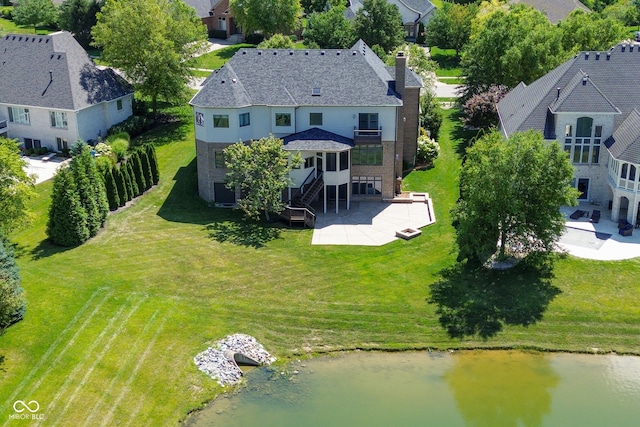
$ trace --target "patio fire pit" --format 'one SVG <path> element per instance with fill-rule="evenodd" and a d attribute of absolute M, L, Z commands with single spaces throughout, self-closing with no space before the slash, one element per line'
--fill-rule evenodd
<path fill-rule="evenodd" d="M 399 237 L 408 240 L 417 236 L 421 234 L 421 230 L 419 230 L 411 228 L 407 228 L 399 231 L 396 231 L 396 237 Z"/>

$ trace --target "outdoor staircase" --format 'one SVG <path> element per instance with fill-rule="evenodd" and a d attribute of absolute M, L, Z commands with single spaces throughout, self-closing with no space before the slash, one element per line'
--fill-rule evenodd
<path fill-rule="evenodd" d="M 324 185 L 322 174 L 319 175 L 319 176 L 313 179 L 310 183 L 301 185 L 306 190 L 302 194 L 299 190 L 294 196 L 290 202 L 290 206 L 288 206 L 280 213 L 280 217 L 288 222 L 291 227 L 294 222 L 301 222 L 306 226 L 312 228 L 315 226 L 315 221 L 316 215 L 315 210 L 309 205 L 317 196 Z M 311 174 L 307 179 L 306 181 L 311 178 Z"/>
<path fill-rule="evenodd" d="M 322 189 L 324 185 L 322 174 L 321 174 L 313 180 L 309 185 L 309 186 L 303 194 L 293 198 L 294 205 L 301 207 L 305 207 L 309 205 L 317 196 Z"/>

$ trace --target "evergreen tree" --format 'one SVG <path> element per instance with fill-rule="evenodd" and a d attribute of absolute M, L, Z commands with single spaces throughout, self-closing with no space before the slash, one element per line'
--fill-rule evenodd
<path fill-rule="evenodd" d="M 146 184 L 146 189 L 152 188 L 153 183 L 153 178 L 151 169 L 148 156 L 144 150 L 140 150 L 139 153 L 142 167 Z"/>
<path fill-rule="evenodd" d="M 105 186 L 110 210 L 116 210 L 120 205 L 120 199 L 115 179 L 111 168 L 105 170 L 104 177 Z"/>
<path fill-rule="evenodd" d="M 75 246 L 79 245 L 88 239 L 90 235 L 87 217 L 87 213 L 81 202 L 79 192 L 74 179 L 74 175 L 70 168 L 63 168 L 57 174 L 54 180 L 52 196 L 52 201 L 49 210 L 49 215 L 46 232 L 48 237 L 55 243 L 62 246 Z"/>
<path fill-rule="evenodd" d="M 149 161 L 153 178 L 153 185 L 157 185 L 159 182 L 159 171 L 156 153 L 155 150 L 155 146 L 151 144 L 146 144 L 145 146 Z"/>
<path fill-rule="evenodd" d="M 134 190 L 133 189 L 132 180 L 129 172 L 129 168 L 127 167 L 126 162 L 121 162 L 119 170 L 123 177 L 123 181 L 125 185 L 127 194 L 127 201 L 131 201 L 135 196 Z"/>
<path fill-rule="evenodd" d="M 115 182 L 119 197 L 119 206 L 124 206 L 128 200 L 128 194 L 126 186 L 123 175 L 118 167 L 114 167 L 112 172 L 114 177 Z"/>
<path fill-rule="evenodd" d="M 22 289 L 20 285 L 20 277 L 18 268 L 15 262 L 14 254 L 7 241 L 0 237 L 0 336 L 4 329 L 22 319 L 26 310 L 26 304 Z"/>
<path fill-rule="evenodd" d="M 133 163 L 130 158 L 126 160 L 125 165 L 127 168 L 128 173 L 131 180 L 131 185 L 133 197 L 134 198 L 140 195 L 141 191 L 137 183 L 136 175 L 133 167 Z"/>
<path fill-rule="evenodd" d="M 109 210 L 109 205 L 106 194 L 105 184 L 96 167 L 95 160 L 91 154 L 91 149 L 87 146 L 83 146 L 79 151 L 78 155 L 74 157 L 71 164 L 71 168 L 80 198 L 82 204 L 88 216 L 88 224 L 91 237 L 95 236 L 106 220 Z"/>
<path fill-rule="evenodd" d="M 137 149 L 130 154 L 130 159 L 134 172 L 139 191 L 139 195 L 143 193 L 147 187 L 146 186 L 146 182 L 145 180 L 140 158 L 140 153 Z"/>

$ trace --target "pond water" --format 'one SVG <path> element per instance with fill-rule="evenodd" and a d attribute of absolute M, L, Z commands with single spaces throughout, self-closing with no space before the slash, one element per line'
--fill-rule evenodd
<path fill-rule="evenodd" d="M 236 393 L 221 396 L 187 422 L 187 426 L 251 427 L 286 426 L 466 426 L 635 426 L 640 425 L 640 357 L 609 355 L 589 355 L 528 353 L 515 351 L 473 351 L 449 353 L 422 352 L 382 353 L 357 352 L 337 357 L 325 357 L 291 364 L 282 372 L 268 368 L 260 368 L 247 373 L 247 386 Z"/>

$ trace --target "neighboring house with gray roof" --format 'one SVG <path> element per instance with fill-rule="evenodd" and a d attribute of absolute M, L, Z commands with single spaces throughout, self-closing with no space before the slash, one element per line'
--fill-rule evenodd
<path fill-rule="evenodd" d="M 304 164 L 290 173 L 293 183 L 285 198 L 290 200 L 297 190 L 305 191 L 309 183 L 316 182 L 322 191 L 318 196 L 325 212 L 328 206 L 349 208 L 351 199 L 368 200 L 392 199 L 395 193 L 396 178 L 402 175 L 403 162 L 414 163 L 417 146 L 419 105 L 421 79 L 406 67 L 406 57 L 398 56 L 395 67 L 386 66 L 364 42 L 359 41 L 351 49 L 303 50 L 273 49 L 240 49 L 225 66 L 210 75 L 190 102 L 194 111 L 199 194 L 205 201 L 217 203 L 235 203 L 237 194 L 225 188 L 226 170 L 222 151 L 234 142 L 254 140 L 272 135 L 283 140 L 285 150 L 301 153 Z"/>
<path fill-rule="evenodd" d="M 112 69 L 98 69 L 86 52 L 68 32 L 58 32 L 48 35 L 8 34 L 0 39 L 0 134 L 23 141 L 25 148 L 47 147 L 55 151 L 66 149 L 77 140 L 94 141 L 103 136 L 110 127 L 128 118 L 132 113 L 133 90 Z"/>
<path fill-rule="evenodd" d="M 590 9 L 578 0 L 510 0 L 510 4 L 518 4 L 520 3 L 531 6 L 537 10 L 543 13 L 552 24 L 556 24 L 561 21 L 567 18 L 570 13 L 577 9 L 586 12 L 590 12 Z"/>
<path fill-rule="evenodd" d="M 407 40 L 416 40 L 418 33 L 419 22 L 425 25 L 433 15 L 437 7 L 428 0 L 387 0 L 387 2 L 397 6 L 402 18 L 406 33 Z M 345 12 L 346 19 L 354 19 L 358 10 L 363 7 L 363 0 L 349 0 L 349 4 Z"/>
<path fill-rule="evenodd" d="M 497 105 L 501 129 L 505 136 L 530 129 L 538 130 L 544 133 L 544 138 L 549 141 L 557 141 L 567 153 L 575 169 L 574 185 L 580 192 L 579 200 L 602 206 L 611 210 L 611 220 L 615 222 L 620 218 L 625 218 L 632 223 L 638 223 L 640 204 L 640 83 L 637 71 L 640 66 L 640 45 L 624 43 L 603 52 L 582 52 L 529 85 L 521 83 L 506 95 Z"/>

